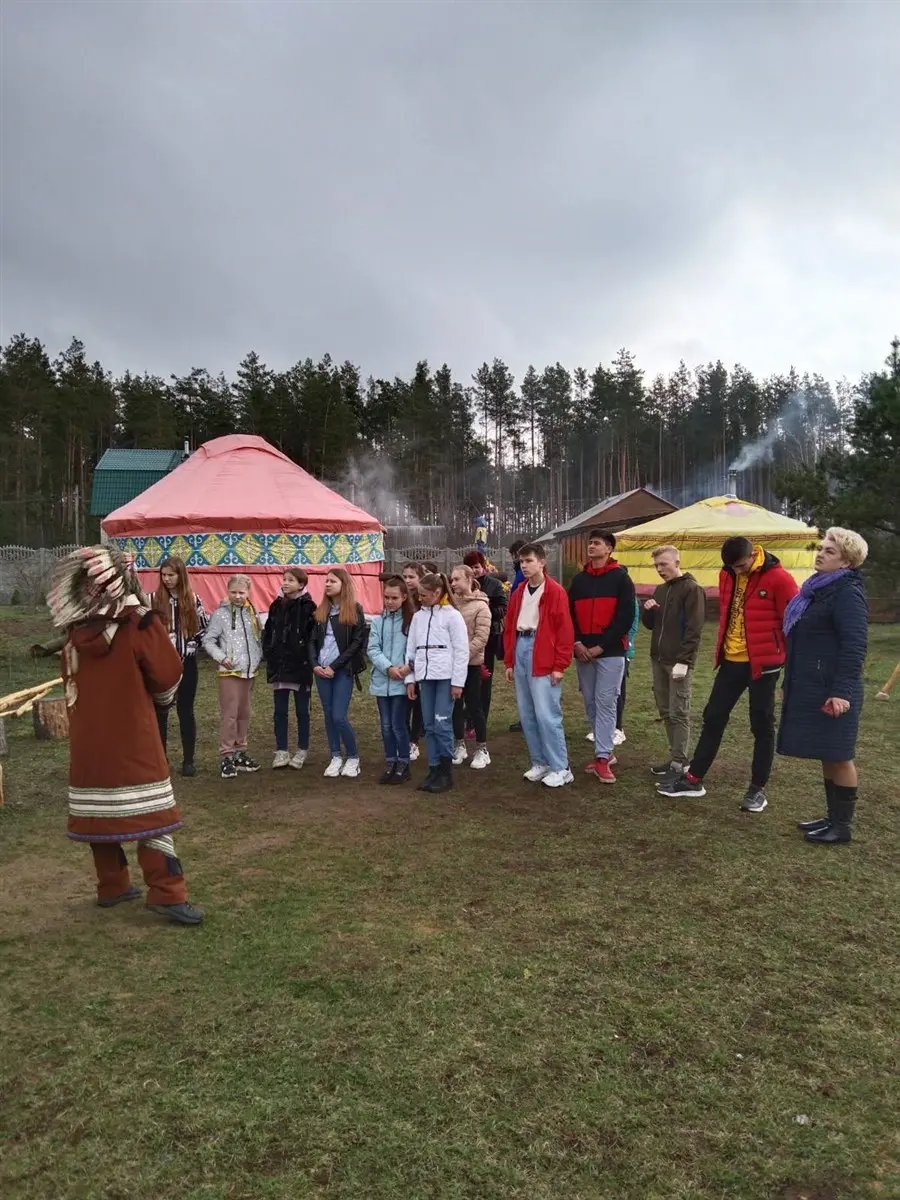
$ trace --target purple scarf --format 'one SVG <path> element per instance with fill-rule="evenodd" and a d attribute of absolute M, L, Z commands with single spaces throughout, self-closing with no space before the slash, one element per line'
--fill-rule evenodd
<path fill-rule="evenodd" d="M 787 636 L 805 613 L 812 600 L 814 593 L 823 587 L 838 580 L 850 573 L 851 568 L 843 568 L 836 571 L 825 573 L 815 573 L 804 582 L 799 592 L 791 599 L 786 607 L 783 620 L 783 629 Z"/>

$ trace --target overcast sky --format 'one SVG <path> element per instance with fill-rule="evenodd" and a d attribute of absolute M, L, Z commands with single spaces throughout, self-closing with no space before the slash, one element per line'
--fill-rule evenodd
<path fill-rule="evenodd" d="M 528 362 L 592 366 L 627 345 L 649 373 L 719 357 L 762 374 L 795 366 L 836 378 L 880 366 L 900 325 L 900 0 L 612 3 L 558 0 L 218 2 L 4 0 L 2 8 L 2 254 L 0 338 L 21 330 L 42 338 L 53 354 L 77 334 L 107 367 L 169 374 L 198 366 L 230 372 L 251 347 L 276 369 L 327 351 L 376 375 L 411 374 L 416 359 L 445 362 L 466 379 L 482 360 L 502 356 L 520 377 Z"/>

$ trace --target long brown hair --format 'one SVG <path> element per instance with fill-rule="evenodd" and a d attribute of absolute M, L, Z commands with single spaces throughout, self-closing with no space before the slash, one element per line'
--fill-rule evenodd
<path fill-rule="evenodd" d="M 472 568 L 466 564 L 458 564 L 452 568 L 450 579 L 452 583 L 452 574 L 459 572 L 468 581 L 469 589 L 473 594 L 480 591 L 479 584 Z"/>
<path fill-rule="evenodd" d="M 339 579 L 341 583 L 341 590 L 339 600 L 339 612 L 338 619 L 341 624 L 355 626 L 358 620 L 357 601 L 354 585 L 348 572 L 340 568 L 333 568 L 326 573 Z M 322 600 L 316 609 L 315 618 L 318 623 L 325 624 L 329 618 L 332 601 L 325 593 Z"/>
<path fill-rule="evenodd" d="M 451 591 L 447 576 L 442 573 L 430 573 L 423 576 L 420 582 L 420 588 L 430 593 L 439 592 L 440 596 L 437 605 L 442 605 L 445 599 L 450 606 L 458 608 Z"/>
<path fill-rule="evenodd" d="M 153 607 L 162 617 L 168 632 L 172 632 L 171 619 L 170 593 L 162 580 L 162 569 L 169 568 L 176 573 L 177 581 L 174 593 L 177 602 L 182 635 L 187 641 L 195 636 L 199 628 L 195 593 L 191 588 L 186 564 L 181 557 L 172 555 L 160 564 L 160 582 L 153 599 Z"/>
<path fill-rule="evenodd" d="M 401 576 L 393 575 L 383 579 L 383 589 L 392 588 L 398 590 L 403 598 L 401 609 L 402 617 L 402 630 L 404 634 L 408 633 L 411 622 L 416 610 L 411 597 L 408 586 Z"/>

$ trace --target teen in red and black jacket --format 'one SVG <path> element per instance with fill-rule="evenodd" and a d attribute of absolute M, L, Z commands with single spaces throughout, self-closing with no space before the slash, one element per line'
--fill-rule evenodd
<path fill-rule="evenodd" d="M 626 569 L 612 557 L 601 566 L 597 568 L 589 561 L 581 572 L 575 576 L 569 589 L 569 601 L 576 642 L 588 648 L 600 647 L 605 658 L 625 656 L 628 647 L 629 633 L 635 617 L 635 589 Z"/>
<path fill-rule="evenodd" d="M 753 679 L 759 679 L 763 674 L 778 671 L 785 663 L 785 640 L 782 627 L 785 609 L 799 588 L 792 575 L 782 567 L 779 558 L 757 546 L 754 550 L 756 556 L 743 595 L 744 636 Z M 720 613 L 715 665 L 720 666 L 725 655 L 725 641 L 735 599 L 737 577 L 731 566 L 724 566 L 719 575 Z"/>

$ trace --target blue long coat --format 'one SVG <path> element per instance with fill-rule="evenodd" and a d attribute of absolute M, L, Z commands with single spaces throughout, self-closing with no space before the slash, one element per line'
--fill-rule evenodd
<path fill-rule="evenodd" d="M 784 684 L 784 695 L 777 747 L 780 754 L 799 758 L 838 762 L 855 758 L 857 736 L 864 695 L 863 666 L 867 650 L 868 610 L 864 586 L 859 572 L 855 570 L 813 593 L 811 603 L 788 636 Z M 850 701 L 850 711 L 838 718 L 827 716 L 820 708 L 829 697 L 839 697 Z"/>

